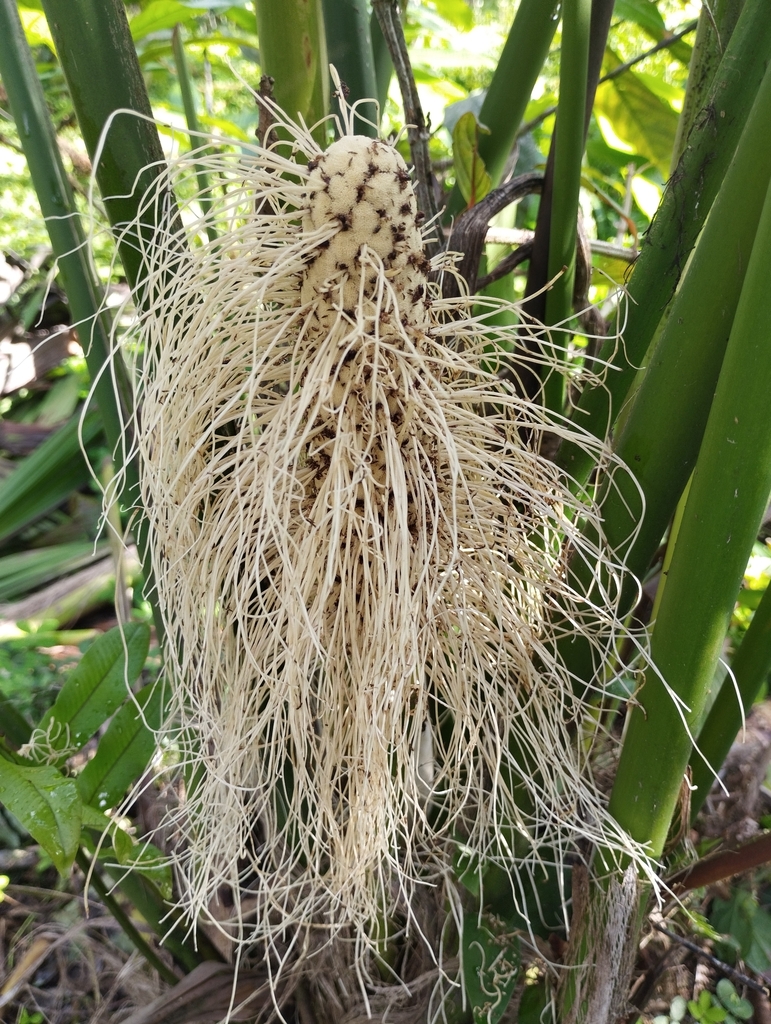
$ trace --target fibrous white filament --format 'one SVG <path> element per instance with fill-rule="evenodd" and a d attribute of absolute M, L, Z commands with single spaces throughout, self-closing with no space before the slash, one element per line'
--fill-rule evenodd
<path fill-rule="evenodd" d="M 449 873 L 460 848 L 523 877 L 546 844 L 557 858 L 580 836 L 635 853 L 608 817 L 574 730 L 584 711 L 556 649 L 556 630 L 579 630 L 586 618 L 604 625 L 594 637 L 599 659 L 613 647 L 619 568 L 600 544 L 583 552 L 598 571 L 593 604 L 570 588 L 565 568 L 567 548 L 581 543 L 578 522 L 599 514 L 573 497 L 554 465 L 537 452 L 545 431 L 580 438 L 578 432 L 498 379 L 503 358 L 534 359 L 519 341 L 526 327 L 491 327 L 490 316 L 508 306 L 497 300 L 444 299 L 430 279 L 410 176 L 399 153 L 385 142 L 347 134 L 322 152 L 308 133 L 285 123 L 292 141 L 230 157 L 203 149 L 173 162 L 145 203 L 160 202 L 169 186 L 184 195 L 198 160 L 213 180 L 205 215 L 190 203 L 179 226 L 148 245 L 139 319 L 144 348 L 138 374 L 136 435 L 158 597 L 168 635 L 166 654 L 175 707 L 168 725 L 198 772 L 177 819 L 184 836 L 178 855 L 189 912 L 209 916 L 223 885 L 235 893 L 235 940 L 274 939 L 292 924 L 371 937 L 384 914 L 409 919 L 409 894 Z M 453 258 L 437 258 L 433 271 L 452 274 Z M 217 223 L 218 238 L 206 240 L 205 223 Z"/>

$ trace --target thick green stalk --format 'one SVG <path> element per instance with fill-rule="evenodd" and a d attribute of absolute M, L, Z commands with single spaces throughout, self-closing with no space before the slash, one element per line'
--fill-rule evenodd
<path fill-rule="evenodd" d="M 178 216 L 173 195 L 140 212 L 141 200 L 165 163 L 133 42 L 122 0 L 43 0 L 43 5 L 69 89 L 83 138 L 95 169 L 95 176 L 116 238 L 123 267 L 132 290 L 141 284 L 143 240 L 150 240 L 160 229 L 168 230 Z M 140 515 L 135 522 L 134 533 L 144 569 L 145 591 L 153 606 L 155 624 L 160 638 L 163 634 L 162 621 L 155 605 L 145 520 Z M 132 461 L 125 466 L 127 486 L 122 500 L 130 507 L 141 507 L 137 466 Z M 102 134 L 109 121 L 110 128 L 102 145 Z M 158 224 L 159 216 L 167 222 Z"/>
<path fill-rule="evenodd" d="M 681 156 L 690 130 L 699 111 L 705 106 L 714 77 L 744 4 L 744 0 L 716 0 L 709 12 L 702 7 L 690 63 L 686 90 L 674 145 L 672 167 L 673 172 Z"/>
<path fill-rule="evenodd" d="M 43 6 L 67 82 L 85 144 L 94 164 L 96 178 L 111 225 L 124 235 L 119 239 L 120 257 L 129 283 L 133 288 L 141 277 L 141 251 L 137 241 L 137 230 L 151 238 L 157 225 L 146 219 L 141 220 L 138 227 L 123 231 L 136 220 L 140 200 L 165 161 L 156 128 L 151 122 L 152 112 L 132 40 L 123 0 L 43 0 Z M 104 147 L 98 152 L 103 129 L 116 110 L 137 111 L 143 118 L 128 112 L 115 115 Z"/>
<path fill-rule="evenodd" d="M 700 753 L 692 751 L 690 763 L 694 788 L 691 797 L 691 814 L 694 819 L 711 788 L 714 778 L 711 766 L 716 770 L 720 768 L 741 727 L 742 714 L 748 714 L 756 697 L 771 672 L 771 585 L 765 592 L 730 667 L 735 679 L 726 678 L 698 735 L 697 743 Z"/>
<path fill-rule="evenodd" d="M 479 138 L 479 152 L 495 187 L 500 182 L 533 89 L 548 54 L 557 24 L 557 0 L 521 0 L 480 112 L 480 120 L 491 132 Z M 466 204 L 456 184 L 448 203 L 445 215 L 448 219 L 461 211 Z"/>
<path fill-rule="evenodd" d="M 602 349 L 601 358 L 613 364 L 602 387 L 586 388 L 574 416 L 577 423 L 598 436 L 604 436 L 620 410 L 639 367 L 643 363 L 654 333 L 672 297 L 690 253 L 721 184 L 771 56 L 771 28 L 767 0 L 747 0 L 714 80 L 708 105 L 697 118 L 677 170 L 671 178 L 644 243 L 628 285 L 629 303 L 623 346 L 610 339 Z M 593 467 L 592 457 L 577 445 L 565 442 L 558 453 L 558 463 L 580 485 L 586 481 Z"/>
<path fill-rule="evenodd" d="M 743 282 L 771 173 L 771 134 L 764 129 L 771 119 L 771 74 L 767 72 L 732 161 L 637 394 L 616 444 L 616 453 L 632 470 L 635 479 L 621 472 L 605 482 L 602 496 L 603 528 L 607 540 L 617 551 L 625 551 L 625 564 L 634 578 L 643 576 L 659 544 L 695 464 Z M 590 642 L 580 634 L 561 644 L 562 654 L 577 677 L 588 682 L 595 670 Z M 575 558 L 570 566 L 576 588 L 585 591 L 593 581 L 593 567 Z M 637 590 L 632 579 L 627 581 L 621 613 L 626 614 Z M 731 253 L 731 272 L 726 272 L 726 253 Z"/>
<path fill-rule="evenodd" d="M 575 272 L 577 218 L 585 135 L 585 116 L 592 2 L 588 0 L 565 0 L 563 7 L 563 21 L 558 112 L 555 127 L 554 181 L 560 184 L 552 193 L 549 236 L 548 280 L 556 280 L 546 297 L 546 325 L 566 324 L 572 314 L 572 301 Z M 552 372 L 545 382 L 544 399 L 547 407 L 561 413 L 564 402 L 564 374 Z M 567 332 L 552 333 L 551 341 L 557 347 L 566 348 Z"/>
<path fill-rule="evenodd" d="M 82 340 L 92 380 L 96 381 L 96 398 L 111 450 L 118 450 L 122 433 L 122 420 L 130 411 L 130 391 L 123 364 L 116 360 L 116 379 L 119 385 L 123 409 L 119 408 L 110 377 L 101 373 L 110 352 L 110 323 L 106 313 L 99 312 L 101 303 L 100 288 L 89 262 L 86 241 L 33 60 L 26 40 L 15 0 L 0 0 L 0 71 L 34 186 L 46 224 L 73 319 Z"/>
<path fill-rule="evenodd" d="M 771 73 L 767 72 L 720 192 L 695 251 L 626 422 L 615 446 L 617 454 L 633 471 L 645 497 L 645 516 L 631 486 L 618 479 L 619 490 L 610 489 L 603 503 L 605 527 L 613 543 L 620 543 L 639 522 L 639 532 L 626 563 L 634 574 L 642 574 L 659 543 L 695 463 L 744 278 L 771 173 L 771 135 L 764 129 L 771 121 Z"/>
<path fill-rule="evenodd" d="M 172 33 L 172 49 L 188 128 L 191 148 L 195 149 L 201 145 L 200 128 L 198 120 L 194 86 L 189 70 L 182 35 L 182 28 L 178 23 Z M 199 193 L 198 202 L 205 216 L 211 207 L 211 192 L 207 175 L 200 164 L 196 161 L 195 170 Z M 210 241 L 215 240 L 218 234 L 210 218 L 207 217 L 205 230 Z"/>
<path fill-rule="evenodd" d="M 328 113 L 329 97 L 329 75 L 323 13 L 320 0 L 254 0 L 262 71 L 274 79 L 274 98 L 281 108 L 293 119 L 301 116 L 311 127 Z"/>
<path fill-rule="evenodd" d="M 718 662 L 740 584 L 771 489 L 771 419 L 768 415 L 768 397 L 771 393 L 771 367 L 767 342 L 771 334 L 771 306 L 768 302 L 768 267 L 771 260 L 771 188 L 768 189 L 696 467 L 662 602 L 651 638 L 651 657 L 656 669 L 649 669 L 633 706 L 610 802 L 610 811 L 635 840 L 650 844 L 653 856 L 661 855 L 691 752 L 692 742 L 688 729 L 698 722 Z"/>
<path fill-rule="evenodd" d="M 376 91 L 375 96 L 378 101 L 381 119 L 384 111 L 393 72 L 393 65 L 385 38 L 382 32 L 377 16 L 373 10 L 370 16 L 370 34 L 373 53 L 374 69 L 376 84 Z"/>
<path fill-rule="evenodd" d="M 323 10 L 329 62 L 336 68 L 341 80 L 349 90 L 345 100 L 352 106 L 359 101 L 376 99 L 378 92 L 372 41 L 370 33 L 370 15 L 367 0 L 323 0 Z M 371 102 L 362 102 L 356 111 L 373 124 L 357 119 L 355 123 L 356 134 L 376 136 L 378 119 L 375 105 Z"/>
<path fill-rule="evenodd" d="M 560 143 L 560 130 L 555 126 L 546 165 L 527 277 L 525 312 L 536 321 L 551 326 L 566 321 L 572 313 L 572 281 L 560 280 L 556 282 L 554 295 L 549 286 L 565 266 L 570 270 L 575 264 L 576 221 L 578 209 L 577 194 L 571 220 L 570 211 L 565 208 L 565 194 L 561 177 L 556 168 L 556 156 Z M 590 16 L 584 7 L 581 29 L 584 37 L 588 30 L 588 51 L 580 54 L 579 65 L 583 65 L 583 84 L 580 76 L 582 67 L 571 67 L 577 87 L 584 97 L 583 128 L 581 146 L 583 150 L 603 60 L 614 5 L 612 0 L 592 0 Z M 575 90 L 570 74 L 563 74 L 563 70 L 576 64 L 577 43 L 585 43 L 585 39 L 576 39 L 575 18 L 566 7 L 563 13 L 568 16 L 567 31 L 563 30 L 563 58 L 561 72 L 560 105 L 572 111 L 573 122 L 569 132 L 578 157 L 578 105 L 573 94 Z M 542 373 L 545 383 L 546 402 L 554 411 L 562 412 L 565 382 L 562 372 L 556 373 L 544 367 Z M 541 399 L 541 381 L 533 379 L 524 366 L 516 369 L 526 393 L 533 399 Z M 562 224 L 562 232 L 568 236 L 562 243 L 564 257 L 561 264 L 551 247 L 552 219 L 556 225 Z M 567 334 L 556 335 L 561 348 L 567 346 Z M 580 167 L 579 178 L 574 180 L 569 190 L 580 187 Z M 574 196 L 570 193 L 571 207 Z"/>

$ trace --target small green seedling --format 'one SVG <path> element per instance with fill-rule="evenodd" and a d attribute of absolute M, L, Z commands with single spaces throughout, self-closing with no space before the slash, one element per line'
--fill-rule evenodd
<path fill-rule="evenodd" d="M 721 1024 L 728 1020 L 728 1012 L 719 1002 L 712 993 L 705 989 L 700 992 L 697 1000 L 690 1000 L 687 1005 L 688 1010 L 694 1020 L 703 1024 Z"/>
<path fill-rule="evenodd" d="M 716 994 L 722 1004 L 728 1011 L 731 1018 L 746 1021 L 751 1020 L 753 1016 L 753 1006 L 747 999 L 740 997 L 730 980 L 723 978 L 716 984 Z"/>

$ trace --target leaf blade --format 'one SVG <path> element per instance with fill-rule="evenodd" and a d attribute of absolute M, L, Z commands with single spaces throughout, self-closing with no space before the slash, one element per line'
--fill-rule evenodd
<path fill-rule="evenodd" d="M 125 700 L 130 687 L 140 674 L 149 650 L 150 628 L 144 623 L 129 623 L 122 627 L 116 627 L 97 639 L 86 652 L 68 677 L 54 704 L 41 721 L 38 731 L 45 734 L 52 748 L 64 750 L 66 745 L 71 751 L 79 749 L 120 706 Z"/>
<path fill-rule="evenodd" d="M 453 130 L 453 157 L 457 184 L 469 208 L 486 196 L 492 187 L 492 180 L 479 153 L 478 142 L 480 129 L 486 131 L 478 122 L 474 113 L 469 110 L 458 119 Z"/>
<path fill-rule="evenodd" d="M 155 748 L 155 730 L 159 727 L 162 715 L 162 688 L 156 684 L 150 684 L 139 691 L 136 697 L 119 709 L 101 740 L 96 754 L 76 779 L 82 801 L 103 810 L 116 805 L 129 787 L 147 767 Z"/>
<path fill-rule="evenodd" d="M 72 864 L 77 850 L 81 831 L 82 807 L 77 787 L 74 781 L 65 777 L 53 766 L 38 766 L 15 764 L 0 756 L 0 800 L 48 854 L 59 872 L 63 875 Z"/>

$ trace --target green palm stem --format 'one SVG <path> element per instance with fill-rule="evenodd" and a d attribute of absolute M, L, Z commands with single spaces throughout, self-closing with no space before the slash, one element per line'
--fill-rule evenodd
<path fill-rule="evenodd" d="M 191 149 L 195 149 L 201 145 L 200 126 L 198 121 L 195 92 L 186 57 L 181 27 L 178 23 L 172 31 L 172 48 L 189 134 Z M 210 209 L 212 202 L 210 185 L 206 173 L 197 161 L 194 166 L 199 192 L 198 202 L 205 219 L 205 229 L 209 241 L 214 241 L 217 236 L 216 228 L 206 215 Z"/>
<path fill-rule="evenodd" d="M 502 177 L 533 89 L 548 54 L 558 21 L 558 0 L 521 0 L 481 109 L 479 119 L 489 130 L 491 134 L 480 136 L 479 153 L 495 186 L 499 184 Z M 457 184 L 451 194 L 445 213 L 447 220 L 461 212 L 466 205 Z"/>
<path fill-rule="evenodd" d="M 551 190 L 547 281 L 554 281 L 545 298 L 545 322 L 547 326 L 563 324 L 565 328 L 572 315 L 572 301 L 575 273 L 577 217 L 585 136 L 585 120 L 592 6 L 592 0 L 565 0 L 562 13 L 563 20 L 560 71 L 559 99 L 554 135 L 553 179 L 559 186 Z M 547 407 L 561 413 L 564 402 L 564 375 L 560 372 L 551 372 L 544 382 L 544 402 Z M 560 351 L 563 362 L 566 355 L 568 334 L 566 329 L 561 332 L 551 332 L 551 344 Z"/>
<path fill-rule="evenodd" d="M 674 144 L 671 171 L 675 170 L 684 148 L 687 138 L 697 114 L 706 104 L 711 86 L 723 52 L 729 41 L 744 4 L 744 0 L 716 0 L 709 12 L 702 7 L 699 19 L 683 104 Z"/>
<path fill-rule="evenodd" d="M 110 320 L 101 308 L 101 290 L 89 261 L 85 237 L 35 67 L 14 0 L 0 0 L 0 71 L 36 192 L 45 221 L 73 318 L 82 340 L 104 427 L 112 450 L 119 450 L 123 422 L 131 407 L 130 390 L 123 363 L 116 363 L 116 378 L 119 383 L 122 407 L 118 406 L 112 383 L 107 375 L 100 375 L 110 350 Z"/>
<path fill-rule="evenodd" d="M 695 819 L 714 781 L 713 765 L 716 770 L 721 766 L 741 727 L 743 716 L 749 713 L 753 703 L 771 672 L 771 586 L 768 586 L 763 596 L 731 665 L 733 680 L 729 677 L 724 680 L 713 705 L 698 735 L 697 742 L 698 751 L 691 752 L 690 765 L 694 789 L 691 795 L 691 820 Z"/>
<path fill-rule="evenodd" d="M 632 708 L 609 806 L 618 823 L 637 841 L 648 844 L 653 857 L 661 856 L 693 746 L 689 730 L 699 722 L 718 661 L 741 581 L 771 489 L 771 420 L 768 415 L 768 396 L 771 392 L 771 362 L 766 341 L 771 334 L 771 306 L 767 303 L 768 268 L 771 257 L 771 187 L 766 196 L 676 544 L 666 586 L 651 638 L 651 663 Z"/>
<path fill-rule="evenodd" d="M 377 99 L 378 90 L 372 41 L 370 33 L 370 13 L 367 0 L 323 0 L 323 10 L 329 62 L 336 68 L 342 82 L 347 88 L 346 102 L 351 106 L 360 101 Z M 357 111 L 372 124 L 358 118 L 355 123 L 355 133 L 376 138 L 378 119 L 375 103 L 362 102 Z"/>
<path fill-rule="evenodd" d="M 669 571 L 690 490 L 692 476 L 686 485 L 675 510 L 668 536 L 659 578 L 649 620 L 655 622 L 664 592 Z"/>
<path fill-rule="evenodd" d="M 140 200 L 155 178 L 164 158 L 156 128 L 151 122 L 152 112 L 129 29 L 125 8 L 121 0 L 41 0 L 72 99 L 81 133 L 94 166 L 96 178 L 110 223 L 122 236 L 119 241 L 120 258 L 129 283 L 133 288 L 141 277 L 141 249 L 138 243 L 137 232 L 149 239 L 155 234 L 156 226 L 147 216 L 137 221 Z M 116 110 L 136 111 L 141 117 L 128 113 L 115 115 L 104 146 L 98 149 L 103 130 Z"/>
<path fill-rule="evenodd" d="M 387 44 L 383 34 L 376 14 L 373 10 L 370 16 L 370 35 L 372 48 L 376 86 L 375 96 L 378 102 L 381 119 L 384 112 L 391 80 L 394 70 Z"/>
<path fill-rule="evenodd" d="M 112 375 L 103 371 L 110 361 L 110 320 L 101 307 L 101 290 L 89 260 L 85 237 L 32 58 L 14 0 L 0 0 L 0 68 L 36 192 L 47 227 L 73 317 L 82 339 L 100 417 L 113 457 L 122 462 L 125 424 L 130 423 L 132 408 L 131 388 L 125 367 L 119 356 L 111 358 Z M 125 486 L 121 496 L 126 504 L 133 504 L 139 491 L 138 468 L 135 461 L 125 463 Z M 135 529 L 138 548 L 145 570 L 145 580 L 148 594 L 153 590 L 147 547 L 146 531 L 139 520 Z M 34 463 L 61 457 L 61 438 L 57 435 L 54 451 L 44 445 Z M 84 437 L 94 437 L 93 417 L 84 422 Z M 163 636 L 161 619 L 153 602 L 154 617 L 159 636 Z M 69 476 L 54 481 L 66 487 Z M 20 485 L 29 472 L 13 481 Z M 51 492 L 51 480 L 45 480 L 45 489 Z M 29 492 L 33 504 L 40 496 Z M 17 502 L 16 513 L 22 511 Z"/>
<path fill-rule="evenodd" d="M 311 127 L 329 113 L 329 79 L 326 41 L 321 0 L 254 0 L 262 72 L 274 79 L 274 99 L 292 120 L 301 117 Z M 323 127 L 315 133 L 320 144 L 326 144 L 325 131 Z"/>
<path fill-rule="evenodd" d="M 747 0 L 714 79 L 708 103 L 696 119 L 681 160 L 664 193 L 661 204 L 647 234 L 627 288 L 629 299 L 623 346 L 617 346 L 615 339 L 609 339 L 599 357 L 612 365 L 602 386 L 585 389 L 574 415 L 576 423 L 598 436 L 605 436 L 622 407 L 639 367 L 643 364 L 656 328 L 671 300 L 684 267 L 723 180 L 771 56 L 771 20 L 768 16 L 767 0 Z M 564 442 L 558 451 L 557 462 L 573 479 L 577 488 L 584 484 L 593 469 L 593 458 L 574 443 Z"/>
<path fill-rule="evenodd" d="M 563 8 L 563 26 L 560 92 L 556 122 L 547 161 L 527 277 L 525 312 L 536 321 L 550 327 L 563 324 L 563 330 L 551 332 L 551 342 L 564 358 L 568 343 L 567 323 L 573 311 L 578 203 L 581 181 L 581 162 L 613 10 L 612 0 L 592 0 L 590 12 L 588 3 L 583 6 L 580 38 L 576 33 L 575 16 L 567 6 Z M 543 397 L 546 405 L 559 413 L 563 411 L 565 382 L 563 373 L 544 369 Z M 519 370 L 523 385 L 532 399 L 541 398 L 541 381 Z M 569 124 L 568 141 L 573 156 L 566 168 L 559 120 Z M 557 168 L 557 151 L 563 151 L 562 168 Z M 560 107 L 566 116 L 560 119 Z M 583 111 L 579 100 L 583 95 Z"/>
<path fill-rule="evenodd" d="M 604 481 L 601 495 L 604 533 L 608 542 L 623 558 L 628 575 L 621 600 L 621 615 L 627 614 L 636 595 L 635 579 L 644 576 L 694 468 L 739 298 L 771 172 L 771 135 L 764 129 L 771 118 L 771 74 L 767 73 L 721 188 L 614 449 L 635 476 L 619 472 Z M 589 639 L 580 633 L 561 642 L 560 650 L 576 679 L 588 683 L 599 669 Z M 589 593 L 594 579 L 594 567 L 576 557 L 569 566 L 574 587 L 580 592 Z M 726 273 L 725 254 L 731 252 L 732 272 Z M 585 532 L 594 537 L 591 526 Z"/>
<path fill-rule="evenodd" d="M 130 286 L 135 289 L 142 279 L 142 251 L 160 229 L 168 229 L 178 216 L 173 195 L 150 209 L 140 207 L 142 198 L 165 162 L 128 24 L 125 8 L 121 0 L 43 0 L 43 6 L 103 201 L 118 244 L 119 255 Z M 149 554 L 147 528 L 143 515 L 135 518 L 134 533 L 144 570 L 145 592 L 150 601 L 159 638 L 165 634 L 155 601 Z M 134 461 L 125 463 L 126 487 L 121 500 L 130 507 L 141 508 L 138 469 Z M 106 364 L 95 359 L 91 377 Z M 102 134 L 109 121 L 109 131 L 102 145 Z M 130 397 L 125 395 L 126 411 L 130 412 Z"/>

